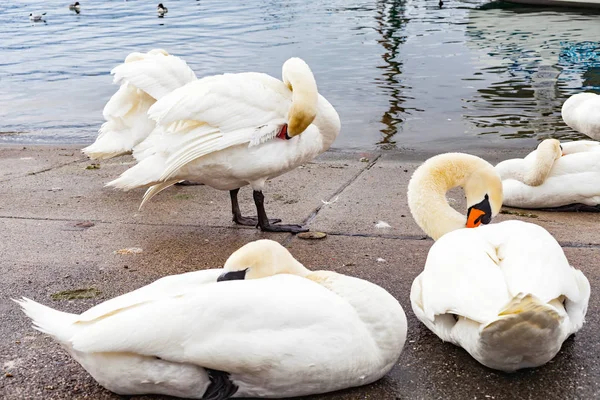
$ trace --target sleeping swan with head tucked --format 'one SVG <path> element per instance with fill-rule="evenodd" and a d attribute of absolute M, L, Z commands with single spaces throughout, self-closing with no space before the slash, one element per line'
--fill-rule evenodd
<path fill-rule="evenodd" d="M 226 399 L 232 397 L 293 397 L 327 392 L 371 383 L 381 378 L 394 366 L 402 350 L 407 334 L 406 316 L 398 301 L 382 288 L 366 281 L 332 272 L 308 270 L 281 245 L 268 239 L 246 244 L 230 256 L 222 269 L 212 269 L 165 277 L 149 285 L 100 304 L 79 315 L 57 311 L 28 299 L 18 301 L 37 329 L 53 337 L 105 388 L 121 395 L 159 394 L 198 399 Z"/>
<path fill-rule="evenodd" d="M 600 211 L 596 206 L 600 203 L 600 142 L 588 141 L 565 142 L 561 143 L 555 139 L 546 139 L 540 143 L 536 150 L 532 152 L 523 159 L 512 159 L 501 162 L 495 167 L 503 182 L 504 198 L 504 204 L 511 207 L 530 208 L 558 208 L 562 211 L 580 210 Z"/>
<path fill-rule="evenodd" d="M 502 203 L 502 183 L 498 174 L 490 164 L 475 156 L 457 153 L 449 153 L 436 156 L 428 160 L 415 171 L 408 188 L 408 200 L 411 211 L 418 225 L 436 241 L 429 252 L 423 272 L 414 280 L 411 290 L 411 302 L 414 313 L 427 327 L 443 340 L 462 347 L 481 363 L 491 368 L 509 372 L 524 368 L 540 366 L 548 362 L 558 353 L 564 340 L 583 326 L 590 293 L 590 284 L 582 272 L 570 266 L 559 244 L 547 231 L 538 225 L 517 221 L 508 221 L 486 226 L 500 210 Z M 446 191 L 460 185 L 465 191 L 468 209 L 466 217 L 450 207 L 445 197 Z"/>

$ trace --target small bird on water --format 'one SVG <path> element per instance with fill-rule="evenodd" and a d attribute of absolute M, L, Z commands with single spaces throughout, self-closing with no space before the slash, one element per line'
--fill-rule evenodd
<path fill-rule="evenodd" d="M 29 18 L 31 21 L 36 22 L 44 21 L 44 17 L 43 16 L 47 13 L 37 14 L 30 13 Z"/>
<path fill-rule="evenodd" d="M 80 4 L 77 0 L 76 2 L 69 5 L 69 9 L 73 11 L 79 12 L 80 10 Z"/>
<path fill-rule="evenodd" d="M 168 11 L 167 7 L 163 6 L 162 2 L 161 4 L 160 2 L 157 7 L 157 10 L 159 17 L 164 16 L 164 14 L 168 13 Z"/>

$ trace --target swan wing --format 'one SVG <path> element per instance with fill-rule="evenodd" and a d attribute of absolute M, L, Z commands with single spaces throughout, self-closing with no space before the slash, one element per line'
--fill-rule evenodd
<path fill-rule="evenodd" d="M 190 82 L 197 80 L 195 73 L 190 68 L 185 61 L 178 57 L 161 53 L 152 54 L 148 53 L 143 58 L 130 62 L 126 62 L 114 68 L 111 72 L 114 76 L 114 82 L 120 84 L 127 82 L 146 93 L 155 99 L 159 99 L 176 89 L 181 87 Z"/>
<path fill-rule="evenodd" d="M 495 319 L 508 302 L 520 293 L 532 294 L 545 303 L 565 295 L 570 301 L 581 304 L 587 304 L 589 293 L 581 289 L 580 272 L 570 266 L 559 244 L 546 230 L 534 224 L 530 224 L 519 221 L 507 221 L 474 229 L 463 229 L 448 233 L 438 240 L 430 250 L 424 270 L 420 276 L 421 306 L 424 317 L 433 322 L 436 316 L 451 313 L 460 315 L 481 323 L 486 323 Z"/>
<path fill-rule="evenodd" d="M 341 363 L 347 343 L 358 343 L 368 352 L 376 351 L 372 340 L 352 307 L 345 300 L 316 283 L 293 275 L 278 275 L 272 277 L 246 281 L 234 281 L 206 284 L 201 291 L 167 299 L 162 299 L 119 311 L 105 318 L 92 322 L 72 338 L 73 348 L 85 352 L 126 352 L 159 357 L 166 360 L 199 365 L 232 373 L 256 372 L 275 367 L 290 368 L 281 361 L 298 358 L 309 363 L 317 363 L 325 357 L 339 353 Z"/>
<path fill-rule="evenodd" d="M 497 255 L 500 260 L 499 266 L 503 273 L 506 284 L 512 298 L 520 293 L 532 294 L 545 303 L 564 295 L 571 300 L 577 302 L 585 300 L 585 294 L 580 291 L 575 269 L 571 267 L 561 247 L 551 234 L 539 225 L 513 220 L 483 227 L 481 234 L 496 248 Z"/>
<path fill-rule="evenodd" d="M 164 277 L 150 284 L 138 289 L 120 296 L 111 299 L 91 308 L 80 315 L 77 321 L 83 323 L 101 319 L 122 311 L 126 309 L 183 295 L 190 292 L 195 292 L 203 290 L 203 285 L 214 282 L 223 271 L 222 269 L 209 269 Z"/>
<path fill-rule="evenodd" d="M 600 142 L 596 141 L 584 140 L 579 141 L 567 142 L 561 142 L 562 149 L 564 155 L 570 155 L 575 153 L 586 152 L 600 152 Z"/>
<path fill-rule="evenodd" d="M 480 228 L 470 230 L 465 228 L 448 233 L 436 241 L 429 252 L 424 270 L 418 278 L 420 285 L 412 284 L 416 300 L 420 289 L 420 298 L 417 305 L 422 311 L 422 317 L 433 323 L 438 315 L 455 314 L 483 323 L 495 318 L 499 309 L 509 300 L 508 290 L 501 269 L 497 266 L 498 262 L 495 249 L 492 244 L 477 232 Z M 415 308 L 415 300 L 412 307 Z"/>
<path fill-rule="evenodd" d="M 131 53 L 123 64 L 116 67 L 111 71 L 114 75 L 114 81 L 121 85 L 116 93 L 112 96 L 104 107 L 103 114 L 106 121 L 100 129 L 98 137 L 94 143 L 82 150 L 90 157 L 96 159 L 105 159 L 129 152 L 149 135 L 155 127 L 155 122 L 148 118 L 147 113 L 150 107 L 160 98 L 172 91 L 196 79 L 195 74 L 182 59 L 172 56 L 161 50 L 153 50 L 148 53 Z"/>
<path fill-rule="evenodd" d="M 241 73 L 206 77 L 174 91 L 160 100 L 149 109 L 149 116 L 163 128 L 161 148 L 169 155 L 164 173 L 159 180 L 168 180 L 183 166 L 193 160 L 207 154 L 237 145 L 251 143 L 256 145 L 275 137 L 285 123 L 292 99 L 292 93 L 284 83 L 265 74 L 255 73 Z"/>

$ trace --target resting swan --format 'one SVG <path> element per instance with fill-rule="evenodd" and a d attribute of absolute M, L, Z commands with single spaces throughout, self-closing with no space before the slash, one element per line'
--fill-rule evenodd
<path fill-rule="evenodd" d="M 163 97 L 150 108 L 149 115 L 157 124 L 156 130 L 134 150 L 134 156 L 141 161 L 107 185 L 126 190 L 141 187 L 148 187 L 140 208 L 156 194 L 180 181 L 186 180 L 205 184 L 217 189 L 230 191 L 232 206 L 233 221 L 241 225 L 258 226 L 264 231 L 281 232 L 300 232 L 308 230 L 298 225 L 276 225 L 268 219 L 265 211 L 263 190 L 267 180 L 285 173 L 311 160 L 328 149 L 340 131 L 340 118 L 330 103 L 318 93 L 315 79 L 308 65 L 300 58 L 291 58 L 283 64 L 283 82 L 263 73 L 244 73 L 210 76 L 188 84 Z M 242 217 L 237 198 L 239 189 L 247 184 L 252 187 L 258 218 Z"/>
<path fill-rule="evenodd" d="M 148 394 L 152 393 L 198 399 L 227 399 L 231 397 L 290 397 L 322 393 L 371 383 L 381 378 L 394 366 L 402 350 L 407 335 L 407 323 L 404 311 L 396 299 L 379 286 L 366 281 L 332 272 L 308 270 L 281 245 L 268 239 L 246 244 L 231 255 L 222 269 L 212 269 L 165 277 L 149 285 L 100 304 L 79 315 L 60 312 L 25 298 L 18 302 L 39 331 L 52 335 L 104 388 L 122 395 Z"/>
<path fill-rule="evenodd" d="M 538 148 L 523 159 L 513 159 L 504 161 L 496 165 L 496 170 L 503 180 L 504 204 L 511 207 L 530 208 L 553 208 L 560 207 L 559 210 L 600 210 L 593 207 L 600 204 L 600 142 L 590 141 L 582 141 L 562 143 L 555 139 L 546 139 L 539 144 Z"/>
<path fill-rule="evenodd" d="M 580 132 L 596 140 L 600 140 L 600 96 L 593 93 L 579 93 L 568 98 L 563 104 L 561 111 L 563 121 L 570 127 L 576 131 Z"/>
<path fill-rule="evenodd" d="M 148 118 L 147 111 L 157 100 L 174 90 L 197 79 L 195 74 L 183 60 L 175 56 L 170 55 L 162 49 L 154 49 L 145 54 L 136 52 L 129 54 L 124 63 L 114 68 L 111 72 L 114 76 L 114 83 L 120 84 L 118 91 L 111 97 L 104 109 L 103 114 L 106 121 L 99 130 L 99 134 L 95 142 L 81 151 L 93 159 L 106 159 L 131 152 L 133 148 L 147 137 L 155 127 L 155 122 Z"/>
<path fill-rule="evenodd" d="M 436 241 L 429 251 L 424 270 L 414 281 L 411 290 L 411 303 L 415 315 L 441 339 L 462 347 L 481 363 L 491 368 L 509 372 L 524 368 L 539 366 L 549 361 L 558 353 L 564 340 L 583 326 L 590 293 L 590 284 L 582 272 L 570 266 L 559 244 L 546 230 L 537 225 L 513 220 L 485 226 L 500 210 L 502 203 L 502 185 L 498 174 L 490 164 L 475 156 L 457 153 L 449 153 L 436 156 L 428 160 L 415 171 L 408 188 L 408 200 L 411 211 L 418 225 Z M 467 218 L 450 207 L 445 197 L 446 191 L 457 186 L 463 187 L 467 198 L 468 211 Z"/>

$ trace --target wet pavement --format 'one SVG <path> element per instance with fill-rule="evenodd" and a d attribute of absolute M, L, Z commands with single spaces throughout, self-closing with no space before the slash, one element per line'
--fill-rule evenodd
<path fill-rule="evenodd" d="M 308 223 L 311 229 L 328 233 L 326 240 L 303 240 L 287 234 L 262 233 L 256 229 L 235 227 L 230 220 L 229 194 L 203 186 L 176 186 L 155 197 L 142 212 L 137 210 L 144 190 L 123 193 L 102 186 L 133 163 L 129 155 L 96 164 L 83 157 L 75 147 L 0 146 L 0 343 L 0 399 L 121 399 L 101 387 L 51 339 L 31 328 L 30 322 L 10 299 L 25 296 L 64 311 L 78 313 L 102 301 L 130 291 L 166 275 L 222 266 L 229 255 L 247 242 L 267 237 L 285 244 L 295 257 L 311 269 L 327 269 L 367 279 L 385 288 L 400 301 L 408 317 L 408 339 L 397 365 L 386 377 L 371 385 L 309 398 L 329 400 L 356 399 L 600 399 L 600 327 L 598 287 L 600 276 L 600 214 L 555 213 L 506 209 L 513 214 L 501 214 L 495 221 L 517 218 L 542 225 L 560 241 L 571 264 L 583 271 L 593 287 L 586 323 L 580 332 L 566 341 L 560 353 L 545 366 L 508 375 L 481 366 L 463 350 L 438 339 L 415 318 L 409 303 L 410 284 L 422 269 L 432 241 L 426 238 L 411 218 L 406 201 L 406 187 L 413 170 L 430 155 L 422 152 L 328 152 L 315 161 L 270 182 L 265 193 L 269 216 L 282 218 L 285 223 Z M 470 151 L 494 162 L 520 154 L 491 150 Z M 240 204 L 245 215 L 254 214 L 250 188 L 240 190 Z M 64 292 L 78 289 L 85 298 L 69 300 Z M 459 208 L 464 199 L 458 190 L 448 195 Z M 118 249 L 141 248 L 139 253 L 119 254 Z M 375 228 L 377 221 L 386 221 L 392 228 Z M 135 399 L 157 399 L 165 397 L 143 396 Z"/>

